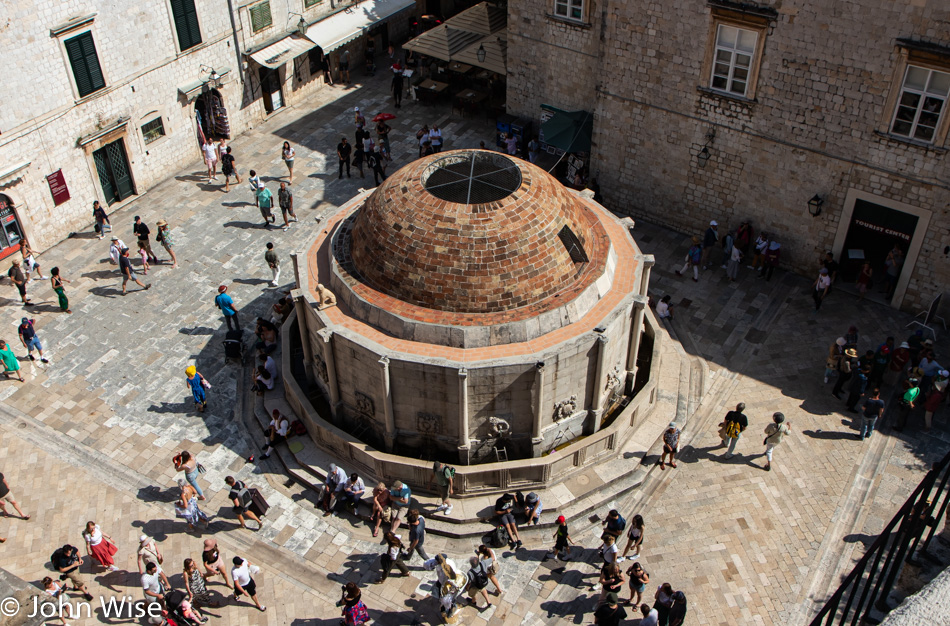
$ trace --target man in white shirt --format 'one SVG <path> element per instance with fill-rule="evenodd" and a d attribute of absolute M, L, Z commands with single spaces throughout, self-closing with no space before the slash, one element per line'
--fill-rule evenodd
<path fill-rule="evenodd" d="M 361 499 L 365 492 L 365 485 L 363 480 L 355 472 L 350 475 L 344 487 L 344 494 L 347 500 L 347 504 L 355 510 L 358 506 Z"/>
<path fill-rule="evenodd" d="M 441 131 L 436 124 L 433 124 L 429 132 L 429 140 L 434 153 L 438 153 L 441 152 L 443 140 Z"/>
<path fill-rule="evenodd" d="M 272 450 L 277 444 L 286 440 L 290 425 L 289 419 L 278 410 L 274 408 L 268 431 L 268 440 L 265 444 L 263 453 L 261 458 L 268 458 Z M 272 361 L 269 356 L 268 360 Z"/>
<path fill-rule="evenodd" d="M 141 582 L 145 598 L 148 603 L 157 603 L 164 600 L 164 594 L 167 589 L 171 589 L 171 586 L 165 574 L 159 566 L 153 562 L 148 562 L 145 569 L 146 573 L 141 575 Z"/>
<path fill-rule="evenodd" d="M 277 380 L 277 369 L 276 364 L 273 358 L 269 355 L 261 354 L 259 357 L 260 364 L 263 365 L 270 375 L 272 380 Z"/>
<path fill-rule="evenodd" d="M 334 508 L 343 492 L 347 480 L 347 476 L 344 471 L 335 464 L 331 463 L 329 469 L 325 483 L 322 500 L 322 507 L 325 512 L 324 516 L 328 516 L 332 514 Z"/>
<path fill-rule="evenodd" d="M 109 251 L 112 265 L 118 265 L 122 249 L 127 248 L 123 241 L 114 235 L 111 239 L 110 252 Z"/>

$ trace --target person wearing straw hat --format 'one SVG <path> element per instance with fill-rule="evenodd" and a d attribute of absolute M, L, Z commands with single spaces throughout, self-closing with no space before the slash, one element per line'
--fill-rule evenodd
<path fill-rule="evenodd" d="M 833 397 L 840 399 L 840 395 L 846 382 L 850 380 L 853 375 L 854 370 L 858 367 L 858 356 L 857 351 L 852 347 L 844 349 L 844 354 L 838 361 L 838 376 L 832 392 Z"/>
<path fill-rule="evenodd" d="M 165 249 L 171 257 L 173 264 L 172 268 L 174 269 L 178 267 L 177 260 L 174 250 L 174 243 L 169 231 L 168 223 L 164 220 L 159 220 L 156 224 L 158 231 L 156 239 Z M 158 260 L 156 256 L 156 263 Z"/>

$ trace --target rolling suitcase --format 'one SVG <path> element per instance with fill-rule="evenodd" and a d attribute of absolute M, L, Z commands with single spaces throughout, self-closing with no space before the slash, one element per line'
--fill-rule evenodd
<path fill-rule="evenodd" d="M 258 489 L 253 487 L 248 489 L 251 499 L 249 506 L 249 510 L 253 512 L 259 517 L 263 517 L 269 508 L 268 504 Z"/>

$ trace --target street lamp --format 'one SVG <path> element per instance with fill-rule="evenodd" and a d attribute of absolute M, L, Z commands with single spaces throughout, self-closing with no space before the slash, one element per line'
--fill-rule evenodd
<path fill-rule="evenodd" d="M 710 151 L 705 145 L 697 155 L 698 162 L 700 166 L 704 168 L 710 157 Z"/>
<path fill-rule="evenodd" d="M 199 72 L 203 70 L 210 70 L 208 77 L 208 82 L 212 83 L 217 87 L 220 79 L 220 75 L 215 71 L 213 67 L 201 65 L 199 69 Z"/>
<path fill-rule="evenodd" d="M 808 201 L 808 208 L 809 212 L 813 217 L 817 217 L 821 212 L 824 201 L 817 193 Z"/>
<path fill-rule="evenodd" d="M 486 57 L 486 51 L 483 45 L 480 44 L 480 45 L 476 53 L 477 58 L 479 62 L 484 62 Z"/>
<path fill-rule="evenodd" d="M 297 24 L 297 32 L 302 36 L 306 36 L 308 25 L 303 15 L 295 12 L 289 11 L 288 13 L 291 15 L 296 15 L 300 18 Z"/>

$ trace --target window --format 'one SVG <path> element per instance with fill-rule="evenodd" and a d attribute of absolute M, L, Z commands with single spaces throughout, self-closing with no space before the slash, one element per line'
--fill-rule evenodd
<path fill-rule="evenodd" d="M 584 0 L 555 0 L 554 14 L 559 17 L 575 20 L 583 20 L 584 16 Z"/>
<path fill-rule="evenodd" d="M 574 263 L 585 263 L 589 261 L 582 244 L 570 227 L 566 225 L 559 231 L 558 236 L 565 247 L 571 258 Z"/>
<path fill-rule="evenodd" d="M 725 24 L 719 24 L 717 30 L 711 85 L 714 89 L 745 97 L 748 90 L 753 59 L 755 54 L 758 35 L 755 31 L 745 29 Z"/>
<path fill-rule="evenodd" d="M 251 7 L 249 11 L 250 15 L 252 31 L 256 33 L 272 25 L 272 19 L 269 1 L 265 1 Z"/>
<path fill-rule="evenodd" d="M 305 9 L 310 8 L 322 2 L 322 0 L 303 0 L 304 7 Z"/>
<path fill-rule="evenodd" d="M 171 7 L 177 32 L 180 50 L 184 51 L 201 43 L 202 42 L 195 5 L 195 0 L 171 0 Z"/>
<path fill-rule="evenodd" d="M 95 46 L 91 32 L 86 32 L 75 37 L 65 40 L 64 44 L 73 72 L 79 96 L 84 97 L 106 87 L 99 63 Z"/>
<path fill-rule="evenodd" d="M 160 116 L 143 125 L 141 128 L 144 142 L 147 145 L 166 135 L 165 134 L 162 119 Z"/>
<path fill-rule="evenodd" d="M 893 134 L 930 143 L 934 141 L 936 130 L 950 93 L 950 73 L 938 71 L 912 65 L 908 65 L 897 105 L 891 130 Z"/>
<path fill-rule="evenodd" d="M 319 47 L 313 47 L 308 52 L 309 68 L 311 76 L 317 76 L 321 71 L 322 60 L 323 56 L 322 51 Z"/>

